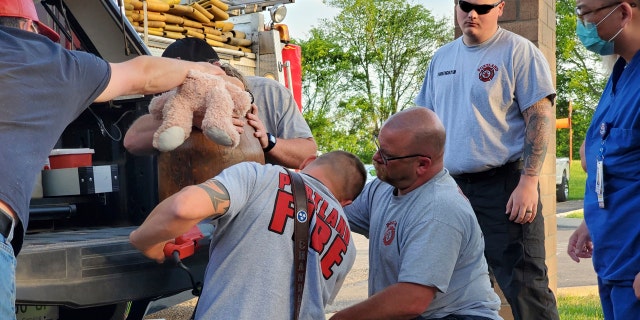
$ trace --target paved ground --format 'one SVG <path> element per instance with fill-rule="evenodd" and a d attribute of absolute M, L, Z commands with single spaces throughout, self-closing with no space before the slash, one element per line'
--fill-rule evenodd
<path fill-rule="evenodd" d="M 582 201 L 569 201 L 557 204 L 557 237 L 558 241 L 557 246 L 558 284 L 559 292 L 570 292 L 575 295 L 595 293 L 594 287 L 597 283 L 595 274 L 590 260 L 585 260 L 580 263 L 576 263 L 570 259 L 566 253 L 567 243 L 571 234 L 581 221 L 580 219 L 574 219 L 562 218 L 569 212 L 582 208 Z M 355 263 L 340 292 L 333 303 L 327 307 L 328 315 L 367 298 L 368 258 L 368 240 L 362 236 L 354 233 L 353 237 L 358 251 Z M 164 319 L 169 320 L 188 319 L 193 309 L 195 298 L 184 303 L 150 315 L 144 319 Z"/>

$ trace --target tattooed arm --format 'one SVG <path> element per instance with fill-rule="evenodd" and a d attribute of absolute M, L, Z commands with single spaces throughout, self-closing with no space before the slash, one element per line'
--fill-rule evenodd
<path fill-rule="evenodd" d="M 199 222 L 209 217 L 219 216 L 227 212 L 230 203 L 228 191 L 221 183 L 213 179 L 198 185 L 185 187 L 180 191 L 158 204 L 139 228 L 130 233 L 130 242 L 146 256 L 159 262 L 164 262 L 163 248 L 166 243 L 185 233 Z"/>
<path fill-rule="evenodd" d="M 518 185 L 511 195 L 506 208 L 506 214 L 510 214 L 509 219 L 514 222 L 523 224 L 533 221 L 538 212 L 538 188 L 539 176 L 546 154 L 547 148 L 551 133 L 553 114 L 552 101 L 548 98 L 543 98 L 525 110 L 523 114 L 526 126 L 523 158 L 524 165 L 521 177 Z"/>

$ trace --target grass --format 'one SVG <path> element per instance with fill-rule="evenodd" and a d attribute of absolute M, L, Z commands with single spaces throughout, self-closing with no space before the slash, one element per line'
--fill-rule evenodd
<path fill-rule="evenodd" d="M 584 219 L 584 212 L 581 208 L 581 210 L 577 210 L 569 213 L 570 214 L 565 215 L 564 218 L 569 218 Z"/>
<path fill-rule="evenodd" d="M 560 295 L 557 297 L 558 301 L 558 306 L 559 318 L 565 320 L 585 320 L 604 319 L 600 302 L 599 297 L 596 295 L 591 294 L 586 296 Z"/>
<path fill-rule="evenodd" d="M 557 295 L 559 318 L 565 320 L 585 320 L 604 319 L 600 302 L 598 295 L 590 294 L 585 296 L 567 295 Z M 580 160 L 572 160 L 570 166 L 569 193 L 569 200 L 580 200 L 584 198 L 586 174 L 583 170 L 581 165 Z M 576 218 L 583 219 L 583 210 L 576 210 L 565 217 L 568 218 Z"/>
<path fill-rule="evenodd" d="M 585 186 L 586 174 L 583 170 L 581 165 L 580 160 L 573 160 L 570 165 L 569 188 L 569 200 L 580 200 L 584 198 Z"/>

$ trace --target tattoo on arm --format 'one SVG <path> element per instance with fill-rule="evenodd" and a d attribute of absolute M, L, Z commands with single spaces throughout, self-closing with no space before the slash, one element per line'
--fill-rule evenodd
<path fill-rule="evenodd" d="M 552 118 L 551 112 L 552 108 L 551 100 L 545 97 L 531 106 L 523 112 L 526 125 L 525 134 L 524 151 L 523 155 L 524 163 L 523 174 L 531 176 L 539 176 L 546 154 L 551 132 Z"/>
<path fill-rule="evenodd" d="M 204 190 L 209 196 L 211 200 L 214 210 L 214 215 L 220 215 L 224 214 L 228 211 L 229 207 L 230 201 L 229 195 L 227 189 L 218 181 L 214 179 L 210 179 L 196 186 Z"/>

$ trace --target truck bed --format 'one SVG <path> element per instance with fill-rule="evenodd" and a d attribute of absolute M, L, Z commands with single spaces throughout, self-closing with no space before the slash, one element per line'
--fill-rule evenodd
<path fill-rule="evenodd" d="M 187 274 L 170 261 L 159 264 L 147 258 L 129 244 L 128 235 L 136 227 L 118 227 L 32 234 L 26 236 L 23 248 L 18 257 L 17 280 L 17 304 L 43 304 L 64 305 L 72 307 L 101 305 L 133 300 L 148 299 L 174 294 L 192 288 Z M 199 243 L 204 247 L 199 249 L 194 256 L 187 258 L 183 261 L 192 271 L 196 281 L 201 281 L 208 258 L 207 248 L 209 240 Z"/>

